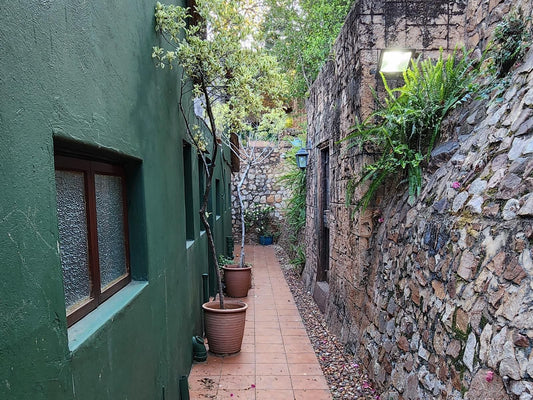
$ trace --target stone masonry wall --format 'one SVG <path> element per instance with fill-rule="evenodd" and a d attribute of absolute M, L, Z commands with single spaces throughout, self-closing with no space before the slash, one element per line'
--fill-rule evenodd
<path fill-rule="evenodd" d="M 533 109 L 533 53 L 515 73 L 513 83 L 500 102 L 472 104 L 449 118 L 447 142 L 435 150 L 436 157 L 424 177 L 424 191 L 414 207 L 406 206 L 406 194 L 399 188 L 389 187 L 365 214 L 350 218 L 351 209 L 345 206 L 346 184 L 373 155 L 337 142 L 347 135 L 356 118 L 365 117 L 375 106 L 369 87 L 381 88 L 375 73 L 381 49 L 395 46 L 415 49 L 425 57 L 436 55 L 442 46 L 446 52 L 463 43 L 469 47 L 483 49 L 494 27 L 511 8 L 521 6 L 526 16 L 531 15 L 532 1 L 356 1 L 335 46 L 335 59 L 327 63 L 313 86 L 308 103 L 308 146 L 312 148 L 307 175 L 308 185 L 306 241 L 307 262 L 302 280 L 315 293 L 321 246 L 319 204 L 322 193 L 320 157 L 323 148 L 329 148 L 330 208 L 326 216 L 330 234 L 328 286 L 325 313 L 330 326 L 366 366 L 384 399 L 531 399 L 533 394 L 533 266 L 531 251 L 533 232 L 531 187 L 533 183 Z M 461 186 L 454 190 L 452 182 Z"/>
<path fill-rule="evenodd" d="M 281 141 L 266 160 L 259 165 L 251 168 L 242 190 L 245 209 L 256 204 L 273 206 L 274 208 L 272 219 L 274 226 L 278 225 L 282 217 L 282 212 L 285 206 L 285 202 L 289 194 L 289 190 L 279 183 L 279 179 L 285 171 L 284 154 L 291 146 L 288 142 Z M 240 207 L 237 194 L 237 184 L 241 178 L 241 172 L 232 174 L 232 188 L 233 188 L 231 200 L 232 206 L 232 217 L 233 233 L 235 238 L 240 238 L 241 233 L 240 216 Z M 253 231 L 250 232 L 246 231 L 246 241 L 250 243 L 258 243 L 258 234 Z"/>

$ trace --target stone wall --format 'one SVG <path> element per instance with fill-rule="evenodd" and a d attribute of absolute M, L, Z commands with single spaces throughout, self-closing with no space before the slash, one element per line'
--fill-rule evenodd
<path fill-rule="evenodd" d="M 513 83 L 501 102 L 472 104 L 448 119 L 448 141 L 437 150 L 435 160 L 424 177 L 424 191 L 414 207 L 408 206 L 402 187 L 389 187 L 365 214 L 349 217 L 352 210 L 345 206 L 346 184 L 372 156 L 337 141 L 347 135 L 356 118 L 365 117 L 375 106 L 369 86 L 380 89 L 376 71 L 380 50 L 392 46 L 413 48 L 426 57 L 435 55 L 441 45 L 447 51 L 464 42 L 471 48 L 484 48 L 496 23 L 513 7 L 521 5 L 526 15 L 531 15 L 531 1 L 493 1 L 418 1 L 360 1 L 355 4 L 335 45 L 335 59 L 327 63 L 311 90 L 308 106 L 308 146 L 312 147 L 308 172 L 308 194 L 306 238 L 307 263 L 302 279 L 323 305 L 329 325 L 366 366 L 383 399 L 433 399 L 437 398 L 530 399 L 533 392 L 533 363 L 531 348 L 533 337 L 533 264 L 530 251 L 533 231 L 531 215 L 532 147 L 533 54 L 515 74 Z M 329 209 L 324 210 L 321 159 L 329 149 Z M 316 281 L 321 268 L 329 269 L 326 275 Z M 326 263 L 320 261 L 326 248 L 330 255 Z M 328 242 L 322 235 L 324 227 L 329 228 Z"/>
<path fill-rule="evenodd" d="M 274 227 L 279 225 L 289 192 L 287 188 L 280 184 L 279 180 L 285 171 L 284 153 L 292 146 L 288 141 L 280 141 L 266 160 L 260 164 L 251 168 L 242 190 L 243 196 L 243 201 L 245 209 L 256 204 L 274 206 L 272 220 Z M 233 190 L 231 199 L 232 207 L 232 215 L 233 233 L 235 238 L 240 238 L 241 232 L 240 211 L 240 207 L 237 194 L 237 184 L 241 178 L 241 172 L 240 172 L 232 174 L 232 188 Z M 253 231 L 246 232 L 246 241 L 250 243 L 258 243 L 258 238 L 257 233 Z M 244 169 L 244 165 L 241 165 L 241 171 Z"/>

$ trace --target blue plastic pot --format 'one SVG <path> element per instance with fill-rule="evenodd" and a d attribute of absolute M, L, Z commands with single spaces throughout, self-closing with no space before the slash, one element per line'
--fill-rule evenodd
<path fill-rule="evenodd" d="M 269 245 L 273 244 L 273 237 L 271 236 L 259 236 L 259 243 L 262 245 Z"/>

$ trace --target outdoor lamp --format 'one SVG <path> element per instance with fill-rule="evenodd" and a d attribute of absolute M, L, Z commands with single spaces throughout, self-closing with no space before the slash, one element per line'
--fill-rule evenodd
<path fill-rule="evenodd" d="M 305 148 L 300 148 L 295 155 L 296 159 L 297 166 L 302 170 L 306 168 L 309 154 Z"/>
<path fill-rule="evenodd" d="M 380 63 L 379 67 L 379 71 L 383 73 L 395 73 L 397 74 L 405 72 L 409 66 L 410 61 L 413 55 L 413 51 L 411 50 L 388 49 L 382 51 Z"/>

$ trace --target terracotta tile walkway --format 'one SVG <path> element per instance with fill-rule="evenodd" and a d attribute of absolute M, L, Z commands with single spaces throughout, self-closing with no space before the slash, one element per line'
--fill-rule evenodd
<path fill-rule="evenodd" d="M 244 300 L 249 306 L 247 312 L 245 334 L 241 352 L 233 356 L 219 357 L 209 353 L 207 362 L 194 364 L 189 377 L 190 399 L 303 400 L 331 400 L 331 395 L 291 294 L 272 247 L 266 246 L 246 246 L 247 262 L 253 263 L 253 287 Z"/>

